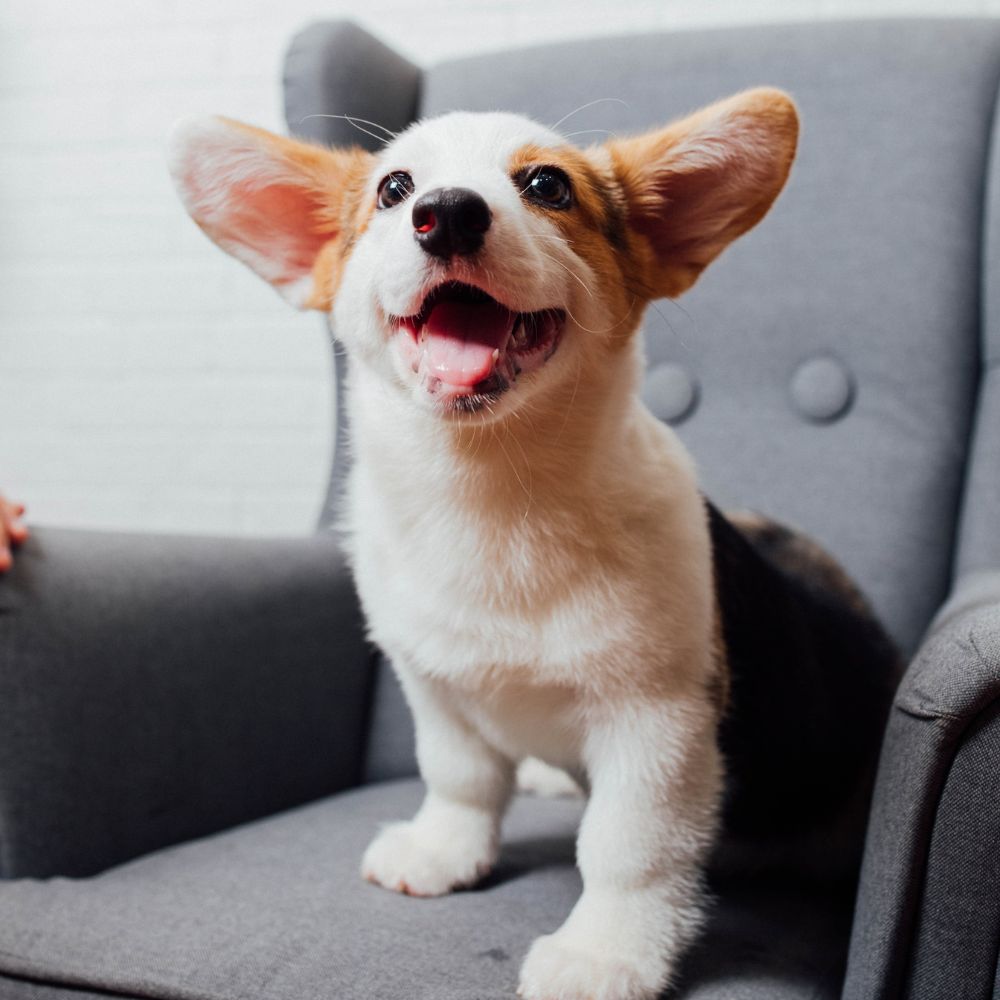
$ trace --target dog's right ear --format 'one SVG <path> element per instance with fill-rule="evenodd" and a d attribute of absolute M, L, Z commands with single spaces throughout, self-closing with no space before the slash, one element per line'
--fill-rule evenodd
<path fill-rule="evenodd" d="M 676 296 L 691 286 L 701 273 L 730 243 L 762 219 L 786 182 L 796 151 L 799 124 L 796 108 L 789 96 L 772 88 L 755 88 L 718 102 L 662 129 L 634 137 L 609 141 L 605 144 L 628 206 L 629 227 L 647 253 L 641 256 L 639 281 L 648 297 Z"/>
<path fill-rule="evenodd" d="M 177 190 L 190 215 L 211 239 L 275 287 L 287 301 L 299 308 L 329 309 L 339 278 L 344 246 L 350 242 L 372 159 L 371 154 L 359 149 L 332 150 L 292 140 L 223 117 L 187 119 L 175 126 L 168 145 L 169 168 Z"/>

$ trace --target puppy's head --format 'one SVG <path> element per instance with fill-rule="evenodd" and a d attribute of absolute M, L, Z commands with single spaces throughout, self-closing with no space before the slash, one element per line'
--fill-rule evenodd
<path fill-rule="evenodd" d="M 493 420 L 570 382 L 600 381 L 636 328 L 648 300 L 681 294 L 728 244 L 762 218 L 785 182 L 796 147 L 797 118 L 793 104 L 782 92 L 762 88 L 740 94 L 657 131 L 580 151 L 553 131 L 517 115 L 455 113 L 415 124 L 374 155 L 360 150 L 326 150 L 216 117 L 181 124 L 172 136 L 171 171 L 187 210 L 211 238 L 266 279 L 294 305 L 333 312 L 335 331 L 352 355 L 416 405 L 450 419 Z"/>

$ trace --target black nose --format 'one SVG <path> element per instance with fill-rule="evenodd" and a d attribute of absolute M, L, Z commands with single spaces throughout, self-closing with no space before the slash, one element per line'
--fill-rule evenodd
<path fill-rule="evenodd" d="M 484 241 L 484 235 L 491 225 L 491 212 L 485 200 L 477 193 L 469 189 L 452 187 L 435 189 L 422 195 L 413 205 L 412 216 L 415 240 L 429 254 L 446 259 L 456 255 L 468 255 L 480 250 Z"/>

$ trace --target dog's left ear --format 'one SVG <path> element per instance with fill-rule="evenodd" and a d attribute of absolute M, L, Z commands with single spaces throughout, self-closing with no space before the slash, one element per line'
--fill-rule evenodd
<path fill-rule="evenodd" d="M 168 146 L 169 165 L 176 188 L 190 215 L 211 239 L 275 287 L 286 300 L 300 308 L 329 309 L 351 235 L 353 211 L 361 204 L 361 195 L 373 157 L 360 149 L 329 149 L 290 139 L 219 116 L 184 120 L 174 127 Z"/>
<path fill-rule="evenodd" d="M 752 227 L 765 215 L 786 181 L 797 148 L 798 118 L 794 102 L 780 90 L 761 88 L 744 92 L 710 106 L 663 129 L 631 138 L 606 143 L 613 170 L 626 195 L 630 228 L 649 252 L 640 260 L 644 289 L 651 298 L 676 296 L 690 287 L 708 264 L 732 241 Z"/>

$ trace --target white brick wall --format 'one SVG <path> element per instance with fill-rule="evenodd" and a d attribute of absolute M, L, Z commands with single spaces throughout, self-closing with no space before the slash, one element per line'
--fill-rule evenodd
<path fill-rule="evenodd" d="M 272 292 L 210 245 L 183 214 L 168 183 L 160 147 L 171 122 L 186 113 L 218 112 L 280 129 L 280 61 L 289 36 L 308 20 L 350 16 L 419 63 L 459 54 L 562 37 L 739 22 L 885 14 L 1000 14 L 999 0 L 651 0 L 609 6 L 605 0 L 430 0 L 424 3 L 329 0 L 5 0 L 0 18 L 0 473 L 0 489 L 27 502 L 36 523 L 146 530 L 233 533 L 299 533 L 310 530 L 323 494 L 331 445 L 329 351 L 318 318 L 289 311 Z"/>

